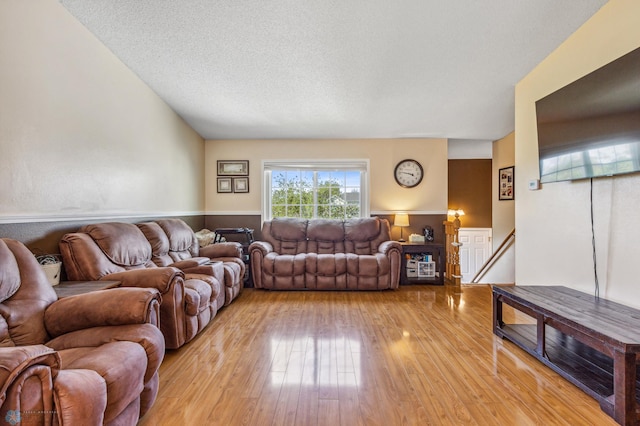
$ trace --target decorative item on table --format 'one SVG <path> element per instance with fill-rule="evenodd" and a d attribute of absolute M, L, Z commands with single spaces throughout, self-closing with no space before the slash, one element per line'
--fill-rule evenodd
<path fill-rule="evenodd" d="M 415 234 L 410 234 L 409 238 L 409 242 L 414 243 L 423 243 L 425 242 L 425 238 L 423 235 Z"/>
<path fill-rule="evenodd" d="M 434 240 L 434 232 L 432 227 L 427 225 L 423 230 L 424 239 L 428 242 L 433 242 Z"/>
<path fill-rule="evenodd" d="M 61 268 L 62 264 L 59 254 L 46 254 L 44 255 L 36 255 L 36 259 L 45 273 L 49 282 L 53 286 L 59 285 L 60 280 Z"/>

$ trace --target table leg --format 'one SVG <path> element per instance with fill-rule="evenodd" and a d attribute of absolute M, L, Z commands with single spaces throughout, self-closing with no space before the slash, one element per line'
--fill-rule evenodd
<path fill-rule="evenodd" d="M 614 418 L 619 424 L 626 425 L 636 425 L 636 401 L 635 396 L 636 362 L 636 358 L 635 354 L 616 351 L 614 353 Z"/>
<path fill-rule="evenodd" d="M 546 349 L 545 345 L 546 341 L 546 330 L 545 326 L 544 317 L 541 313 L 536 315 L 537 331 L 537 342 L 536 351 L 541 357 L 545 357 L 546 353 Z"/>
<path fill-rule="evenodd" d="M 501 298 L 497 293 L 493 292 L 493 326 L 494 334 L 498 334 L 497 330 L 501 329 L 504 325 L 503 318 L 503 306 Z"/>

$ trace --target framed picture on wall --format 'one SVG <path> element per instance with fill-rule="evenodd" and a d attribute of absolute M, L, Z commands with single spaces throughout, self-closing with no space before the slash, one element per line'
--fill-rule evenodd
<path fill-rule="evenodd" d="M 217 160 L 217 174 L 220 176 L 249 176 L 249 160 Z"/>
<path fill-rule="evenodd" d="M 232 178 L 217 178 L 217 192 L 220 193 L 229 193 L 233 192 L 232 189 Z"/>
<path fill-rule="evenodd" d="M 514 166 L 499 169 L 499 200 L 515 200 L 514 187 Z"/>
<path fill-rule="evenodd" d="M 240 177 L 236 178 L 233 178 L 233 192 L 238 193 L 248 193 L 249 191 L 249 178 L 247 177 Z"/>

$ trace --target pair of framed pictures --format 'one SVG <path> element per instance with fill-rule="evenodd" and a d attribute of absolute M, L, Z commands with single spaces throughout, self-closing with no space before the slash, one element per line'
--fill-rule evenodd
<path fill-rule="evenodd" d="M 249 193 L 249 160 L 217 160 L 217 193 Z"/>

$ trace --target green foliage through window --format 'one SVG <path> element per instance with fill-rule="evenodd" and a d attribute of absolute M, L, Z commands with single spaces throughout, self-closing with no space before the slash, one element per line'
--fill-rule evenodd
<path fill-rule="evenodd" d="M 355 218 L 361 216 L 361 171 L 353 170 L 328 171 L 322 170 L 281 170 L 273 169 L 271 173 L 271 217 L 325 218 L 330 219 L 338 219 Z"/>

